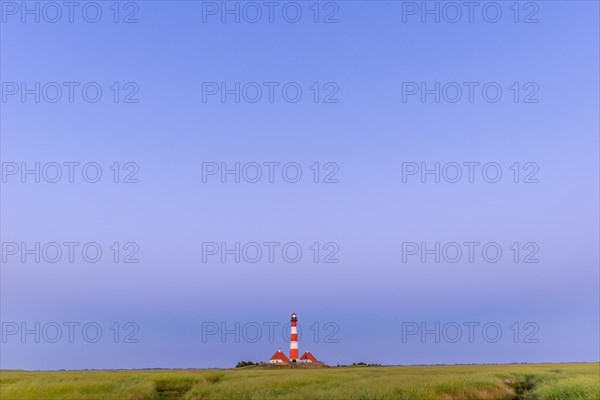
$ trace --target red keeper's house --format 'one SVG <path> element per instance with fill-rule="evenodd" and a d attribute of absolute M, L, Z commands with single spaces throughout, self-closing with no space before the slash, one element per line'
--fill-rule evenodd
<path fill-rule="evenodd" d="M 299 360 L 300 363 L 319 363 L 319 361 L 308 351 L 306 351 L 301 357 Z"/>
<path fill-rule="evenodd" d="M 273 355 L 269 360 L 269 363 L 274 364 L 289 364 L 290 362 L 289 358 L 279 349 Z"/>

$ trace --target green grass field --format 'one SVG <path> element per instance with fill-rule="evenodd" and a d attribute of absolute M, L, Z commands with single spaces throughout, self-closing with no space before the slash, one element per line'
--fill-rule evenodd
<path fill-rule="evenodd" d="M 464 399 L 560 400 L 581 399 L 600 400 L 600 364 L 517 364 L 511 365 L 377 367 L 299 368 L 246 368 L 222 370 L 149 370 L 33 372 L 4 370 L 0 372 L 0 400 L 21 399 L 58 399 L 62 400 L 111 399 L 149 400 L 178 399 L 198 400 L 203 399 L 325 399 L 329 400 L 364 399 L 441 399 L 445 400 Z"/>

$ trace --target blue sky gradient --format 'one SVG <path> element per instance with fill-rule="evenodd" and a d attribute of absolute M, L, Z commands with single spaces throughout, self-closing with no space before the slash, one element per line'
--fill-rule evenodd
<path fill-rule="evenodd" d="M 101 2 L 104 17 L 96 24 L 83 20 L 35 23 L 3 12 L 0 61 L 3 97 L 9 82 L 97 82 L 104 89 L 101 101 L 92 104 L 80 99 L 52 103 L 10 96 L 1 102 L 1 155 L 3 163 L 99 162 L 104 177 L 94 185 L 79 178 L 73 183 L 21 182 L 18 176 L 8 176 L 1 193 L 1 242 L 99 242 L 105 252 L 101 262 L 22 262 L 18 256 L 7 256 L 0 270 L 2 323 L 97 322 L 104 330 L 98 343 L 61 338 L 56 344 L 8 335 L 0 353 L 1 368 L 40 369 L 179 367 L 230 367 L 242 359 L 265 360 L 279 347 L 289 346 L 279 332 L 272 344 L 266 337 L 253 344 L 233 337 L 202 339 L 203 323 L 287 323 L 293 310 L 305 331 L 299 346 L 330 364 L 365 362 L 388 364 L 479 363 L 599 361 L 599 312 L 599 5 L 593 1 L 538 1 L 537 23 L 521 22 L 531 12 L 522 1 L 518 24 L 513 21 L 512 2 L 499 2 L 503 13 L 499 23 L 489 23 L 477 12 L 474 21 L 447 22 L 402 15 L 407 2 L 379 1 L 339 1 L 336 23 L 313 23 L 312 2 L 300 2 L 304 17 L 297 23 L 288 23 L 277 13 L 274 23 L 221 22 L 218 16 L 203 16 L 203 1 L 139 1 L 136 23 L 113 23 L 110 2 Z M 270 242 L 299 242 L 305 252 L 300 262 L 221 263 L 217 256 L 202 262 L 202 242 Z M 505 252 L 500 262 L 420 262 L 416 256 L 403 263 L 402 242 L 470 242 L 498 242 Z M 270 162 L 301 164 L 304 177 L 300 182 L 221 183 L 217 176 L 202 182 L 202 163 Z M 416 177 L 402 181 L 403 162 L 428 163 L 495 162 L 502 166 L 502 180 L 489 184 L 478 175 L 474 183 L 422 182 Z M 497 322 L 504 332 L 497 344 L 481 339 L 434 343 L 433 338 L 401 340 L 403 323 Z M 203 103 L 203 83 L 296 82 L 304 89 L 301 101 L 247 102 L 213 96 Z M 488 103 L 477 91 L 475 100 L 452 103 L 413 96 L 403 103 L 403 82 L 442 82 L 497 82 L 504 92 L 500 102 Z M 113 263 L 108 247 L 113 243 L 137 242 L 139 264 Z M 112 183 L 110 164 L 136 162 L 139 184 Z M 114 343 L 110 325 L 132 321 L 139 327 L 138 343 Z M 538 263 L 514 263 L 509 248 L 514 243 L 536 242 Z M 337 163 L 339 183 L 312 183 L 311 164 Z M 336 242 L 338 263 L 313 263 L 309 245 Z M 536 162 L 538 183 L 513 183 L 511 164 Z M 315 82 L 337 84 L 337 103 L 314 102 L 309 87 Z M 112 102 L 112 83 L 136 83 L 138 103 Z M 510 325 L 536 323 L 538 343 L 515 343 Z M 525 83 L 537 84 L 536 103 L 523 103 Z M 337 324 L 336 344 L 323 341 L 325 323 Z M 316 344 L 308 327 L 319 322 L 321 335 Z M 517 81 L 522 88 L 516 104 L 510 86 Z"/>

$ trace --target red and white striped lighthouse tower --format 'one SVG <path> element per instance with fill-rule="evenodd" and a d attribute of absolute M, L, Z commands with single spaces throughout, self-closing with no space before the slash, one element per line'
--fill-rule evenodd
<path fill-rule="evenodd" d="M 297 316 L 295 312 L 291 316 L 291 324 L 290 347 L 290 358 L 289 356 L 290 361 L 298 361 L 299 357 L 298 345 L 297 322 Z"/>

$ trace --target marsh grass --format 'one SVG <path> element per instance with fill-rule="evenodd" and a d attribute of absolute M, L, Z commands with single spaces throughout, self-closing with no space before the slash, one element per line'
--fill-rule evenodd
<path fill-rule="evenodd" d="M 297 399 L 320 400 L 439 400 L 600 400 L 600 364 L 588 364 L 482 365 L 444 366 L 374 367 L 304 368 L 247 368 L 224 370 L 146 370 L 29 372 L 23 371 L 0 371 L 0 400 L 48 399 L 53 400 L 172 400 L 176 399 L 193 400 L 229 399 L 256 400 L 270 399 L 287 400 Z"/>
<path fill-rule="evenodd" d="M 153 400 L 173 400 L 182 398 L 199 380 L 198 378 L 186 377 L 171 377 L 167 378 L 162 378 L 154 380 L 155 390 L 156 393 L 150 398 Z"/>

